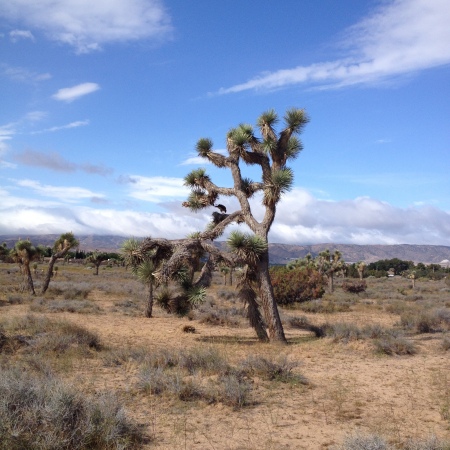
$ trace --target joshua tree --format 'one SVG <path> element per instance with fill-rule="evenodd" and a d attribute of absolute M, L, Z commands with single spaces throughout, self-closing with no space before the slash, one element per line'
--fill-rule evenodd
<path fill-rule="evenodd" d="M 220 168 L 228 168 L 231 172 L 233 183 L 232 187 L 220 187 L 213 183 L 204 169 L 194 170 L 185 177 L 185 185 L 192 189 L 188 200 L 182 205 L 196 211 L 215 205 L 219 197 L 235 197 L 239 204 L 239 209 L 229 214 L 214 212 L 210 228 L 194 237 L 178 241 L 148 240 L 143 241 L 143 252 L 160 244 L 170 248 L 170 256 L 157 275 L 164 281 L 180 266 L 184 256 L 194 249 L 201 249 L 209 254 L 208 263 L 224 261 L 232 266 L 239 265 L 251 267 L 248 273 L 254 277 L 253 288 L 262 305 L 266 324 L 269 330 L 270 340 L 286 343 L 285 337 L 275 300 L 269 274 L 268 234 L 276 214 L 276 206 L 283 194 L 291 189 L 293 181 L 293 171 L 285 165 L 288 160 L 296 158 L 302 149 L 301 143 L 295 135 L 301 132 L 308 119 L 304 110 L 292 109 L 287 111 L 284 117 L 285 127 L 278 135 L 275 131 L 275 126 L 278 121 L 277 115 L 272 109 L 264 113 L 259 117 L 257 124 L 261 134 L 260 138 L 256 137 L 252 125 L 242 124 L 227 133 L 227 157 L 213 150 L 213 142 L 207 138 L 200 139 L 196 146 L 199 156 Z M 222 234 L 228 225 L 245 222 L 254 235 L 236 234 L 230 243 L 232 251 L 231 255 L 218 250 L 211 242 Z M 241 163 L 259 167 L 262 173 L 261 181 L 256 182 L 244 177 L 241 173 Z M 250 201 L 255 194 L 261 196 L 264 212 L 262 220 L 258 221 L 253 214 Z M 200 279 L 195 282 L 207 286 L 210 281 L 209 269 L 205 263 Z"/>
<path fill-rule="evenodd" d="M 8 255 L 10 250 L 8 248 L 6 242 L 3 242 L 0 246 L 0 260 L 1 260 L 5 259 Z"/>
<path fill-rule="evenodd" d="M 323 276 L 327 279 L 329 291 L 333 293 L 334 287 L 334 274 L 345 269 L 345 265 L 341 254 L 337 249 L 332 255 L 328 249 L 327 250 L 320 252 L 317 257 L 313 258 L 311 254 L 307 254 L 304 258 L 297 259 L 286 266 L 291 269 L 298 267 L 314 268 Z"/>
<path fill-rule="evenodd" d="M 44 294 L 48 288 L 51 278 L 54 273 L 54 265 L 59 258 L 64 258 L 68 253 L 71 249 L 76 247 L 80 244 L 75 238 L 73 232 L 61 234 L 61 235 L 55 242 L 52 249 L 52 254 L 50 258 L 46 274 L 41 291 L 41 294 Z"/>
<path fill-rule="evenodd" d="M 121 249 L 122 256 L 126 266 L 131 266 L 133 274 L 135 274 L 139 280 L 148 287 L 147 306 L 146 304 L 145 316 L 149 318 L 152 317 L 154 298 L 154 287 L 158 280 L 155 278 L 154 273 L 157 267 L 156 252 L 139 253 L 138 251 L 141 244 L 141 241 L 131 238 L 123 242 Z"/>
<path fill-rule="evenodd" d="M 334 277 L 335 273 L 343 270 L 344 264 L 341 253 L 337 249 L 332 255 L 328 249 L 327 250 L 320 252 L 316 260 L 316 266 L 317 270 L 321 273 L 327 278 L 329 291 L 331 294 L 334 290 Z"/>
<path fill-rule="evenodd" d="M 366 263 L 362 261 L 359 261 L 356 266 L 359 276 L 360 280 L 362 280 L 364 276 L 364 272 L 366 268 Z"/>
<path fill-rule="evenodd" d="M 109 255 L 107 253 L 99 252 L 97 250 L 93 252 L 86 258 L 86 261 L 91 263 L 95 266 L 96 270 L 95 269 L 94 275 L 98 275 L 99 267 L 103 261 L 107 261 L 109 259 Z"/>
<path fill-rule="evenodd" d="M 10 251 L 10 255 L 20 266 L 25 279 L 25 285 L 26 287 L 32 295 L 35 295 L 34 285 L 30 268 L 30 263 L 40 259 L 40 254 L 39 249 L 33 246 L 29 240 L 19 240 L 15 245 L 13 249 Z"/>

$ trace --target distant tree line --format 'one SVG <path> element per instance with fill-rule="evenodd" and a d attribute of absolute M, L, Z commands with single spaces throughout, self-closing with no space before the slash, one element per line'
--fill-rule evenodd
<path fill-rule="evenodd" d="M 381 278 L 390 275 L 407 276 L 414 273 L 416 279 L 422 278 L 434 280 L 444 279 L 450 272 L 450 267 L 444 267 L 439 264 L 428 264 L 420 263 L 416 264 L 412 261 L 401 260 L 397 258 L 391 259 L 383 259 L 366 265 L 364 272 L 364 277 L 372 276 L 377 278 Z M 347 264 L 347 271 L 346 276 L 350 278 L 359 278 L 357 267 L 359 263 Z"/>

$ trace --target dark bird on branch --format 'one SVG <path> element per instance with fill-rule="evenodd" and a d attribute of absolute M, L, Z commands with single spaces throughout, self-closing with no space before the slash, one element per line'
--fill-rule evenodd
<path fill-rule="evenodd" d="M 225 206 L 221 204 L 213 205 L 216 207 L 220 210 L 221 213 L 226 213 L 226 211 L 227 211 Z"/>
<path fill-rule="evenodd" d="M 228 217 L 228 216 L 229 215 L 216 212 L 213 212 L 212 215 L 213 219 L 213 223 L 216 224 L 220 223 L 222 221 Z"/>

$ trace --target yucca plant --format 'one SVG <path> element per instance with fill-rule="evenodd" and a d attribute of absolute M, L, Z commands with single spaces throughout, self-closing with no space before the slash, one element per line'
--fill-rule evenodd
<path fill-rule="evenodd" d="M 204 251 L 208 255 L 203 267 L 201 277 L 191 285 L 206 287 L 210 281 L 209 275 L 214 264 L 223 262 L 230 267 L 247 266 L 254 280 L 250 286 L 246 286 L 243 297 L 258 299 L 263 308 L 266 323 L 268 327 L 270 340 L 285 343 L 286 339 L 276 304 L 269 274 L 268 233 L 275 219 L 276 207 L 283 194 L 290 190 L 293 184 L 293 171 L 285 164 L 298 156 L 303 147 L 297 136 L 309 120 L 305 110 L 293 108 L 286 111 L 284 118 L 284 128 L 279 133 L 274 129 L 279 120 L 275 111 L 271 109 L 263 113 L 257 121 L 260 137 L 251 125 L 243 123 L 229 130 L 226 136 L 227 155 L 213 150 L 213 141 L 205 137 L 198 140 L 196 148 L 198 155 L 217 167 L 230 169 L 233 184 L 228 188 L 215 185 L 204 168 L 193 170 L 184 178 L 184 183 L 192 192 L 183 206 L 195 212 L 214 206 L 221 208 L 221 213 L 213 212 L 213 219 L 206 229 L 195 239 L 190 238 L 170 242 L 162 239 L 150 239 L 143 247 L 148 248 L 163 248 L 168 250 L 168 260 L 158 272 L 158 276 L 166 282 L 184 264 L 189 264 L 189 253 Z M 221 236 L 229 225 L 243 223 L 247 225 L 252 233 L 244 234 L 234 232 L 230 234 L 229 243 L 230 252 L 225 252 L 213 246 L 210 242 Z M 263 194 L 264 218 L 258 221 L 252 213 L 250 199 L 257 193 Z M 241 164 L 257 167 L 261 172 L 261 181 L 254 181 L 242 175 Z M 239 205 L 236 211 L 229 213 L 223 210 L 224 205 L 215 203 L 221 197 L 236 199 Z M 258 331 L 260 339 L 265 340 L 267 335 Z M 258 309 L 258 300 L 253 304 Z"/>
<path fill-rule="evenodd" d="M 54 265 L 59 258 L 65 258 L 69 251 L 74 248 L 78 247 L 79 243 L 72 232 L 61 234 L 59 238 L 55 241 L 52 250 L 52 255 L 49 261 L 46 276 L 43 283 L 41 290 L 41 294 L 43 294 L 47 291 L 51 278 L 54 274 Z"/>

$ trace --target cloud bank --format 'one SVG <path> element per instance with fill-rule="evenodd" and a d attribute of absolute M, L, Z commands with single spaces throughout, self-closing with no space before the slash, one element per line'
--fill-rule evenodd
<path fill-rule="evenodd" d="M 181 238 L 192 232 L 203 230 L 211 219 L 212 208 L 196 214 L 180 206 L 185 197 L 181 184 L 169 179 L 164 188 L 156 179 L 137 180 L 137 190 L 133 186 L 127 195 L 136 202 L 144 185 L 150 188 L 150 194 L 142 194 L 144 201 L 148 203 L 153 199 L 165 213 L 141 212 L 113 205 L 104 195 L 81 188 L 48 186 L 31 180 L 15 181 L 16 188 L 0 187 L 0 194 L 3 200 L 0 206 L 0 234 L 10 234 L 23 233 L 30 234 L 62 233 L 69 230 L 81 234 L 116 234 L 124 236 L 151 236 L 169 238 Z M 327 243 L 380 244 L 415 244 L 450 245 L 450 213 L 436 208 L 425 206 L 401 208 L 367 197 L 362 197 L 341 201 L 326 201 L 318 199 L 306 190 L 296 188 L 285 196 L 278 206 L 276 220 L 270 233 L 270 242 L 297 244 Z M 35 200 L 26 195 L 26 189 L 45 198 L 45 200 Z M 262 209 L 259 201 L 253 204 L 254 215 L 261 215 Z M 22 196 L 15 195 L 19 187 L 25 190 Z M 235 205 L 231 202 L 225 205 L 232 212 Z M 151 186 L 156 187 L 159 183 L 159 191 L 152 192 Z M 92 204 L 87 206 L 81 203 L 87 199 Z"/>
<path fill-rule="evenodd" d="M 160 0 L 110 0 L 106 1 L 74 0 L 16 0 L 0 2 L 0 16 L 11 21 L 17 21 L 23 25 L 32 29 L 41 30 L 51 39 L 74 47 L 77 53 L 87 53 L 99 49 L 106 44 L 116 42 L 123 42 L 144 39 L 160 40 L 170 35 L 172 29 L 169 16 Z"/>
<path fill-rule="evenodd" d="M 302 84 L 310 84 L 325 88 L 337 88 L 345 86 L 379 82 L 396 76 L 445 65 L 450 63 L 450 26 L 450 8 L 447 0 L 395 0 L 387 2 L 382 2 L 381 6 L 369 16 L 347 30 L 347 36 L 340 46 L 350 56 L 332 61 L 321 62 L 309 65 L 283 69 L 259 75 L 243 83 L 219 90 L 218 94 L 228 94 L 251 90 L 272 90 Z"/>

